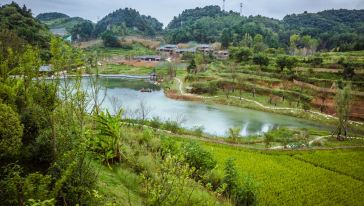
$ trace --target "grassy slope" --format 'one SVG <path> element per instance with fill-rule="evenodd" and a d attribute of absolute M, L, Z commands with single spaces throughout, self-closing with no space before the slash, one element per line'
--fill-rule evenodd
<path fill-rule="evenodd" d="M 55 28 L 64 28 L 68 31 L 69 31 L 76 25 L 86 20 L 83 19 L 78 17 L 73 17 L 75 18 L 63 18 L 55 19 L 47 21 L 43 21 L 48 27 L 52 29 Z"/>

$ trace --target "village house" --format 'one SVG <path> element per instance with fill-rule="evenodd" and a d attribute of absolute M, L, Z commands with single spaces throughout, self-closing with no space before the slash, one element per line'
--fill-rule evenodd
<path fill-rule="evenodd" d="M 161 52 L 165 52 L 173 54 L 172 53 L 176 50 L 178 49 L 177 45 L 169 44 L 165 45 L 164 45 L 158 48 L 157 47 L 157 51 Z"/>
<path fill-rule="evenodd" d="M 214 57 L 221 60 L 224 60 L 229 58 L 229 51 L 225 50 L 220 50 L 222 51 L 215 51 L 213 54 Z"/>
<path fill-rule="evenodd" d="M 192 53 L 196 53 L 196 48 L 184 48 L 182 49 L 178 49 L 175 51 L 177 54 Z"/>
<path fill-rule="evenodd" d="M 156 62 L 162 61 L 161 60 L 161 56 L 153 55 L 146 55 L 142 56 L 138 56 L 134 57 L 134 60 L 141 61 Z"/>
<path fill-rule="evenodd" d="M 196 46 L 196 50 L 202 52 L 202 53 L 207 54 L 213 51 L 213 48 L 208 44 L 201 44 Z"/>

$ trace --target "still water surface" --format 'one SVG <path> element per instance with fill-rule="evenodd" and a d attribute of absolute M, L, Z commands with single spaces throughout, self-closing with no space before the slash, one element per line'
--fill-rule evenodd
<path fill-rule="evenodd" d="M 141 113 L 137 111 L 141 109 L 141 101 L 149 112 L 147 118 L 157 117 L 165 121 L 169 120 L 176 121 L 180 121 L 184 128 L 192 129 L 198 127 L 202 127 L 206 133 L 213 135 L 225 136 L 228 129 L 232 127 L 238 127 L 242 128 L 241 135 L 245 136 L 257 134 L 261 134 L 278 127 L 301 128 L 325 128 L 324 126 L 305 120 L 287 116 L 264 112 L 230 106 L 220 105 L 209 105 L 197 102 L 179 101 L 167 98 L 161 89 L 148 81 L 132 79 L 112 78 L 102 78 L 100 83 L 106 91 L 106 97 L 102 105 L 103 108 L 113 112 L 117 107 L 121 106 L 126 110 L 125 115 L 134 118 L 141 118 Z M 82 81 L 84 88 L 89 88 L 90 84 L 90 80 L 86 78 Z M 151 93 L 143 93 L 138 90 L 144 89 L 152 89 Z"/>

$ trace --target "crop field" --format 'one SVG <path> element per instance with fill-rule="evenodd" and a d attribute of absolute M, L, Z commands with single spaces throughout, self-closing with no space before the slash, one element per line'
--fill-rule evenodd
<path fill-rule="evenodd" d="M 364 162 L 364 150 L 356 150 L 301 152 L 294 152 L 290 153 L 282 152 L 261 152 L 235 148 L 225 146 L 210 144 L 205 144 L 205 147 L 213 153 L 218 163 L 218 169 L 223 170 L 225 161 L 229 158 L 234 158 L 238 168 L 243 176 L 247 175 L 252 176 L 258 185 L 258 200 L 260 205 L 362 205 L 364 201 L 364 184 L 363 180 Z"/>

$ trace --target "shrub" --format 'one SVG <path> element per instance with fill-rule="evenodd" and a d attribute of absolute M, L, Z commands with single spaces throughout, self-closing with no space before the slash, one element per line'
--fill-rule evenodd
<path fill-rule="evenodd" d="M 150 121 L 150 126 L 157 129 L 161 127 L 162 123 L 160 119 L 157 117 L 153 117 Z"/>
<path fill-rule="evenodd" d="M 270 147 L 271 143 L 274 139 L 273 135 L 269 133 L 265 133 L 264 136 L 264 141 L 265 145 L 267 148 Z"/>
<path fill-rule="evenodd" d="M 183 152 L 185 159 L 186 163 L 188 163 L 190 167 L 191 167 L 195 168 L 195 172 L 193 173 L 193 177 L 198 179 L 203 176 L 202 175 L 211 170 L 216 166 L 216 162 L 213 158 L 212 154 L 209 152 L 203 149 L 198 143 L 194 142 L 190 142 L 184 145 L 183 146 Z"/>
<path fill-rule="evenodd" d="M 173 139 L 168 137 L 162 136 L 161 139 L 161 143 L 160 152 L 163 159 L 169 154 L 178 154 L 179 152 L 179 148 L 177 142 Z"/>
<path fill-rule="evenodd" d="M 309 59 L 308 62 L 309 63 L 313 66 L 318 66 L 322 65 L 323 61 L 323 58 L 318 56 L 316 56 L 314 57 Z"/>
<path fill-rule="evenodd" d="M 225 194 L 228 196 L 233 196 L 238 187 L 239 175 L 234 162 L 234 159 L 230 158 L 225 162 L 225 166 L 224 171 L 225 173 L 223 181 L 226 185 Z"/>
<path fill-rule="evenodd" d="M 222 171 L 221 173 L 220 170 L 214 169 L 212 170 L 207 172 L 203 177 L 203 181 L 205 185 L 210 185 L 211 189 L 215 191 L 223 184 L 224 175 Z"/>
<path fill-rule="evenodd" d="M 197 126 L 193 128 L 193 135 L 197 136 L 201 136 L 199 137 L 203 136 L 204 129 L 205 128 L 201 126 L 197 127 Z"/>
<path fill-rule="evenodd" d="M 4 104 L 0 104 L 0 159 L 1 159 L 5 157 L 13 157 L 19 154 L 20 149 L 22 145 L 23 126 L 21 124 L 19 116 L 16 112 L 14 112 L 12 108 Z"/>
<path fill-rule="evenodd" d="M 170 131 L 173 133 L 178 133 L 180 130 L 181 129 L 178 123 L 179 122 L 169 120 L 167 121 L 166 121 L 163 127 L 163 129 Z"/>
<path fill-rule="evenodd" d="M 102 35 L 101 37 L 103 41 L 105 47 L 119 47 L 120 45 L 118 38 L 110 31 L 105 31 Z"/>
<path fill-rule="evenodd" d="M 241 128 L 237 127 L 233 128 L 229 128 L 227 134 L 228 132 L 228 140 L 235 142 L 240 138 Z"/>
<path fill-rule="evenodd" d="M 257 53 L 259 54 L 254 55 L 253 60 L 253 62 L 261 67 L 264 66 L 268 66 L 269 64 L 269 58 L 265 55 L 261 53 Z"/>
<path fill-rule="evenodd" d="M 246 177 L 243 182 L 244 183 L 240 183 L 239 174 L 233 159 L 231 158 L 227 159 L 224 169 L 225 173 L 223 181 L 226 186 L 225 190 L 225 194 L 229 197 L 234 201 L 235 205 L 245 205 L 243 206 L 254 205 L 256 202 L 256 194 L 255 196 L 256 187 L 251 177 Z"/>

